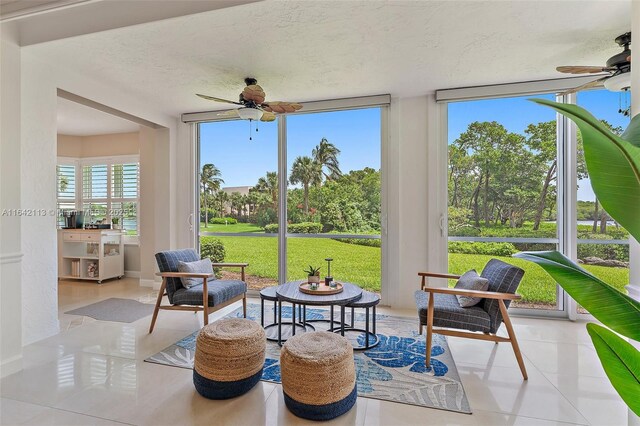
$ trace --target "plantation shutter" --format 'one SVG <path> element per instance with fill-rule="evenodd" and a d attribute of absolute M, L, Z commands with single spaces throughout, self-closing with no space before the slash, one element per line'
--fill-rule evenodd
<path fill-rule="evenodd" d="M 64 226 L 64 218 L 62 214 L 63 210 L 72 210 L 76 208 L 76 170 L 74 165 L 57 165 L 57 219 L 59 226 Z"/>
<path fill-rule="evenodd" d="M 101 199 L 106 200 L 108 187 L 107 173 L 108 169 L 107 165 L 91 165 L 83 167 L 83 200 L 86 202 L 92 200 Z"/>

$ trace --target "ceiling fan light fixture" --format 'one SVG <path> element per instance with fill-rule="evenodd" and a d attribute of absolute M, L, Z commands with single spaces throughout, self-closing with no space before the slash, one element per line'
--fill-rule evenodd
<path fill-rule="evenodd" d="M 241 119 L 247 120 L 251 120 L 256 121 L 261 119 L 264 112 L 256 108 L 245 107 L 247 108 L 241 108 L 237 110 L 238 114 Z"/>
<path fill-rule="evenodd" d="M 604 81 L 604 85 L 607 90 L 614 92 L 618 92 L 623 91 L 631 87 L 631 72 L 621 73 L 622 74 L 615 75 L 609 78 Z"/>

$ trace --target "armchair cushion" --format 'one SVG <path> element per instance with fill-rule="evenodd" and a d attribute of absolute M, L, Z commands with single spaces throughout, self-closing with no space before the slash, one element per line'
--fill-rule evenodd
<path fill-rule="evenodd" d="M 489 283 L 488 291 L 513 294 L 515 293 L 524 274 L 524 270 L 512 265 L 496 259 L 492 259 L 487 264 L 481 273 L 481 277 L 486 278 Z M 502 321 L 498 300 L 485 298 L 484 303 L 479 305 L 486 311 L 491 319 L 491 333 L 496 333 Z M 505 307 L 509 307 L 510 301 L 505 299 Z"/>
<path fill-rule="evenodd" d="M 489 285 L 488 280 L 479 276 L 475 270 L 470 270 L 461 276 L 455 286 L 456 289 L 469 290 L 486 291 Z M 456 296 L 461 307 L 466 308 L 474 306 L 480 303 L 484 299 L 480 297 L 476 297 L 457 295 Z"/>
<path fill-rule="evenodd" d="M 208 294 L 208 303 L 210 307 L 218 305 L 245 293 L 247 289 L 246 283 L 239 280 L 216 280 L 207 286 Z M 203 302 L 203 292 L 202 283 L 188 288 L 181 288 L 174 293 L 172 303 L 176 305 L 181 305 L 202 306 Z"/>
<path fill-rule="evenodd" d="M 200 260 L 200 257 L 195 249 L 191 248 L 189 249 L 175 250 L 159 252 L 155 256 L 160 272 L 179 272 L 178 267 L 178 261 L 191 262 Z M 173 303 L 173 297 L 176 290 L 184 288 L 181 282 L 180 278 L 168 277 L 166 280 L 166 290 L 170 304 Z"/>
<path fill-rule="evenodd" d="M 474 306 L 467 308 L 461 307 L 456 296 L 449 294 L 443 294 L 435 293 L 434 306 L 433 325 L 437 327 L 452 328 L 474 331 L 488 332 L 492 323 L 487 312 L 479 306 Z M 428 303 L 430 295 L 426 292 L 422 290 L 415 291 L 415 297 L 421 324 L 427 324 L 427 315 Z"/>
<path fill-rule="evenodd" d="M 213 268 L 211 260 L 209 258 L 205 258 L 200 260 L 191 262 L 178 261 L 178 272 L 195 273 L 213 273 Z M 202 279 L 195 278 L 189 277 L 182 277 L 181 280 L 182 285 L 187 289 L 195 285 L 202 283 Z M 207 281 L 212 281 L 216 279 L 213 277 Z"/>

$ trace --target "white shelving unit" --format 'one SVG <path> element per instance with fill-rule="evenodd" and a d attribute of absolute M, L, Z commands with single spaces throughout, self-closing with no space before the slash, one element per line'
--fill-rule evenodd
<path fill-rule="evenodd" d="M 104 280 L 112 278 L 121 278 L 124 274 L 124 253 L 123 232 L 118 230 L 104 230 L 60 229 L 58 233 L 58 278 L 96 281 L 99 285 Z"/>

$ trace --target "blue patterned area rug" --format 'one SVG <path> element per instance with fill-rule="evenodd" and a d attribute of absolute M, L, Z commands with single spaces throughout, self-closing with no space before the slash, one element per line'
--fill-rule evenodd
<path fill-rule="evenodd" d="M 425 336 L 417 334 L 417 319 L 383 315 L 377 315 L 377 334 L 380 339 L 380 344 L 371 350 L 354 352 L 357 376 L 358 396 L 471 414 L 470 406 L 445 337 L 435 333 L 432 351 L 432 366 L 428 370 L 425 365 Z M 192 369 L 197 331 L 144 361 L 183 368 Z M 280 348 L 275 342 L 268 341 L 262 381 L 281 383 L 279 364 Z M 325 319 L 329 317 L 328 310 L 307 308 L 307 319 Z M 248 304 L 248 317 L 256 321 L 260 320 L 260 305 Z M 365 333 L 351 332 L 348 337 L 363 342 Z M 269 324 L 273 315 L 272 310 L 265 306 L 265 324 Z M 356 314 L 356 325 L 364 329 L 364 314 Z M 291 319 L 291 308 L 283 306 L 283 319 Z M 242 317 L 241 308 L 227 315 L 229 317 Z M 314 323 L 316 330 L 329 327 L 324 323 Z"/>

